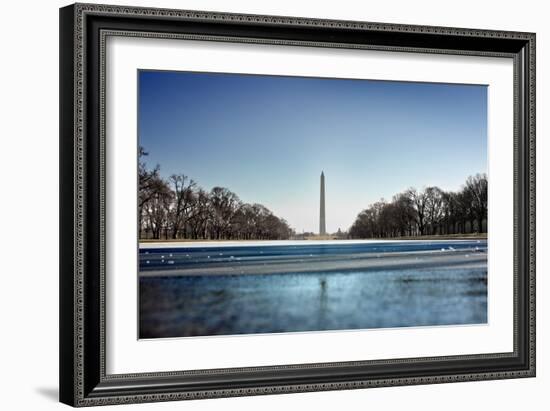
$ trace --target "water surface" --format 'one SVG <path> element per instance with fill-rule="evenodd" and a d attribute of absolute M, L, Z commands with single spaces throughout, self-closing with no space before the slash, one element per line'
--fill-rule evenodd
<path fill-rule="evenodd" d="M 141 338 L 174 337 L 377 328 L 487 323 L 487 241 L 469 241 L 375 243 L 359 244 L 315 244 L 284 246 L 223 246 L 140 249 L 139 321 Z"/>

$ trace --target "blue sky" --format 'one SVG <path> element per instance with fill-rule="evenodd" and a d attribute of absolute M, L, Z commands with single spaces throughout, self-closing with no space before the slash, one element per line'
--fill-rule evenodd
<path fill-rule="evenodd" d="M 151 167 L 159 163 L 163 177 L 183 172 L 208 191 L 215 186 L 224 186 L 235 192 L 243 201 L 264 204 L 298 231 L 318 231 L 319 205 L 319 175 L 324 170 L 326 181 L 326 209 L 327 231 L 347 230 L 360 211 L 381 198 L 391 199 L 393 195 L 411 186 L 419 188 L 436 185 L 446 190 L 457 190 L 469 175 L 487 171 L 487 87 L 482 85 L 466 85 L 228 74 L 177 72 L 139 71 L 139 142 L 150 155 L 145 159 Z"/>

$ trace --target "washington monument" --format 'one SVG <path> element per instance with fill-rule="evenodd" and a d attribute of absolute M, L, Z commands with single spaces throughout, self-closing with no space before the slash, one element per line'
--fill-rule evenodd
<path fill-rule="evenodd" d="M 325 181 L 324 174 L 322 171 L 320 178 L 320 212 L 319 231 L 319 235 L 326 235 L 325 209 Z"/>

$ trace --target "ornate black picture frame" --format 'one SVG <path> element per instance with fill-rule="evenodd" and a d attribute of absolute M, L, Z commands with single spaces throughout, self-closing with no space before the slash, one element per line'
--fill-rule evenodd
<path fill-rule="evenodd" d="M 327 20 L 84 4 L 74 4 L 60 10 L 60 332 L 60 401 L 75 406 L 84 406 L 360 388 L 528 377 L 535 377 L 535 34 L 531 33 Z M 352 362 L 280 365 L 260 367 L 196 370 L 175 370 L 168 372 L 108 375 L 105 370 L 106 345 L 105 250 L 105 39 L 109 36 L 128 36 L 304 46 L 512 58 L 514 66 L 514 352 L 389 360 L 382 359 L 363 361 L 360 357 Z"/>

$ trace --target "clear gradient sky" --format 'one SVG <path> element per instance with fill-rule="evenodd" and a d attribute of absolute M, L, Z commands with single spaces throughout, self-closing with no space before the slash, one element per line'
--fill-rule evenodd
<path fill-rule="evenodd" d="M 159 164 L 162 176 L 182 173 L 192 178 L 207 191 L 216 186 L 228 187 L 246 202 L 263 204 L 280 217 L 285 218 L 296 231 L 318 231 L 319 211 L 319 177 L 324 170 L 326 182 L 326 223 L 328 232 L 348 229 L 360 211 L 381 198 L 390 199 L 395 194 L 412 186 L 419 188 L 434 185 L 446 190 L 458 190 L 469 175 L 487 171 L 487 87 L 482 85 L 458 85 L 423 83 L 207 73 L 139 71 L 139 142 L 150 155 L 145 160 L 150 167 Z"/>

